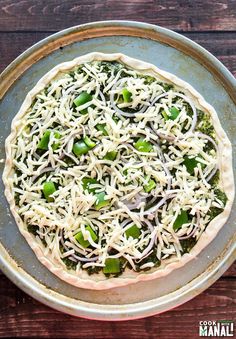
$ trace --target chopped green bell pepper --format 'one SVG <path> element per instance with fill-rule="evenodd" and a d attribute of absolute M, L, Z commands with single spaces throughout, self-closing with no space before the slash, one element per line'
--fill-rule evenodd
<path fill-rule="evenodd" d="M 60 145 L 60 143 L 53 143 L 52 146 L 53 151 L 54 150 L 58 149 L 58 148 Z M 59 132 L 57 131 L 55 131 L 54 134 L 54 138 L 59 139 L 61 138 L 61 136 Z"/>
<path fill-rule="evenodd" d="M 50 135 L 51 133 L 48 129 L 43 135 L 37 146 L 38 149 L 47 150 L 48 150 L 48 144 L 50 139 Z"/>
<path fill-rule="evenodd" d="M 101 192 L 97 194 L 96 195 L 97 199 L 95 203 L 95 209 L 98 210 L 108 205 L 109 205 L 109 200 L 105 200 L 105 196 L 106 194 L 105 192 Z"/>
<path fill-rule="evenodd" d="M 204 167 L 204 164 L 203 164 L 198 161 L 197 161 L 195 157 L 191 158 L 187 156 L 183 156 L 185 157 L 182 159 L 184 159 L 183 163 L 186 167 L 187 170 L 191 175 L 194 174 L 194 168 L 197 167 L 198 163 L 200 163 L 201 167 Z"/>
<path fill-rule="evenodd" d="M 131 96 L 132 98 L 132 93 L 130 91 L 129 92 L 127 88 L 125 88 L 122 90 L 122 94 L 124 102 L 127 103 L 132 101 Z"/>
<path fill-rule="evenodd" d="M 95 193 L 96 189 L 97 188 L 90 188 L 90 185 L 94 184 L 98 184 L 98 181 L 96 179 L 92 178 L 84 177 L 82 180 L 82 185 L 84 190 L 88 190 L 89 193 Z"/>
<path fill-rule="evenodd" d="M 150 152 L 154 149 L 153 148 L 152 144 L 148 141 L 147 141 L 143 138 L 139 138 L 135 144 L 134 143 L 134 148 L 141 152 Z"/>
<path fill-rule="evenodd" d="M 98 181 L 94 178 L 90 178 L 86 177 L 82 179 L 82 185 L 84 190 L 88 190 L 89 193 L 92 193 L 96 195 L 96 201 L 94 205 L 95 209 L 98 210 L 105 206 L 109 205 L 109 200 L 105 200 L 105 197 L 106 193 L 104 192 L 96 193 L 97 188 L 91 188 L 90 185 L 97 184 L 98 184 Z"/>
<path fill-rule="evenodd" d="M 108 136 L 108 133 L 105 127 L 106 127 L 106 126 L 105 122 L 104 124 L 98 124 L 94 127 L 99 131 L 101 131 L 104 136 Z"/>
<path fill-rule="evenodd" d="M 46 130 L 44 134 L 39 142 L 37 146 L 38 149 L 47 150 L 48 150 L 48 146 L 50 139 L 51 133 L 53 133 L 54 138 L 59 139 L 60 139 L 61 136 L 59 132 L 57 131 L 54 132 L 49 130 Z M 53 143 L 52 145 L 52 149 L 55 150 L 61 145 L 58 143 Z"/>
<path fill-rule="evenodd" d="M 177 108 L 173 106 L 173 108 L 172 106 L 169 110 L 170 114 L 169 116 L 164 110 L 161 112 L 165 120 L 170 120 L 168 119 L 175 120 L 177 118 L 180 113 L 180 112 Z"/>
<path fill-rule="evenodd" d="M 114 151 L 110 151 L 109 153 L 108 151 L 104 157 L 104 159 L 114 161 L 116 158 L 118 152 Z"/>
<path fill-rule="evenodd" d="M 92 101 L 93 98 L 92 95 L 86 92 L 81 92 L 78 97 L 75 98 L 73 102 L 74 102 L 74 103 L 77 107 L 85 104 L 91 101 Z M 79 112 L 82 114 L 87 114 L 88 111 L 87 108 L 82 110 Z"/>
<path fill-rule="evenodd" d="M 74 144 L 73 147 L 73 153 L 78 157 L 82 155 L 83 154 L 87 154 L 90 149 L 86 143 L 85 144 L 84 140 L 80 140 Z"/>
<path fill-rule="evenodd" d="M 156 182 L 154 180 L 150 179 L 146 185 L 144 185 L 144 190 L 147 194 L 148 193 L 153 189 L 156 187 Z"/>
<path fill-rule="evenodd" d="M 83 235 L 82 231 L 79 231 L 74 237 L 77 242 L 83 247 L 86 248 L 90 246 L 90 242 L 87 240 L 85 240 Z M 84 228 L 88 231 L 89 231 L 90 234 L 93 241 L 96 241 L 98 239 L 96 234 L 90 226 L 89 225 Z"/>
<path fill-rule="evenodd" d="M 87 103 L 93 99 L 92 95 L 86 92 L 81 92 L 78 97 L 77 96 L 74 100 L 74 103 L 77 107 L 83 105 Z"/>
<path fill-rule="evenodd" d="M 106 274 L 112 274 L 119 273 L 121 269 L 120 260 L 117 258 L 107 258 L 105 262 L 105 267 L 103 269 L 103 273 Z"/>
<path fill-rule="evenodd" d="M 43 192 L 44 196 L 48 202 L 52 202 L 55 200 L 50 196 L 55 192 L 56 192 L 57 188 L 56 190 L 55 184 L 51 181 L 48 181 L 43 184 Z"/>
<path fill-rule="evenodd" d="M 187 211 L 183 210 L 181 210 L 180 213 L 175 220 L 174 225 L 173 223 L 173 228 L 175 231 L 181 228 L 183 224 L 185 224 L 189 222 L 188 218 L 188 214 Z"/>
<path fill-rule="evenodd" d="M 172 120 L 175 120 L 178 116 L 180 113 L 180 111 L 175 107 L 171 107 L 169 110 L 169 111 L 171 114 L 169 118 Z"/>
<path fill-rule="evenodd" d="M 137 225 L 133 225 L 125 231 L 126 236 L 127 238 L 131 237 L 135 239 L 138 238 L 139 238 L 139 237 L 141 233 L 141 232 Z"/>
<path fill-rule="evenodd" d="M 87 136 L 86 135 L 83 139 L 83 140 L 87 146 L 91 149 L 95 147 L 96 145 L 96 143 Z"/>

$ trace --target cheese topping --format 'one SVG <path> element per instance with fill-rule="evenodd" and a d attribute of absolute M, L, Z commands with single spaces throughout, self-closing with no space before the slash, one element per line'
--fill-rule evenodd
<path fill-rule="evenodd" d="M 196 106 L 193 99 L 186 96 L 182 90 L 173 86 L 129 68 L 120 63 L 96 61 L 79 66 L 67 73 L 62 72 L 54 78 L 44 90 L 37 94 L 33 103 L 25 115 L 13 147 L 14 164 L 13 189 L 18 212 L 28 229 L 42 246 L 45 255 L 49 254 L 67 269 L 85 269 L 90 274 L 103 270 L 105 274 L 119 275 L 126 267 L 135 271 L 146 270 L 159 265 L 163 259 L 179 258 L 193 247 L 209 223 L 215 216 L 223 211 L 227 198 L 219 188 L 218 151 L 214 128 L 208 114 Z M 109 268 L 107 259 L 116 259 L 119 263 L 119 269 Z"/>

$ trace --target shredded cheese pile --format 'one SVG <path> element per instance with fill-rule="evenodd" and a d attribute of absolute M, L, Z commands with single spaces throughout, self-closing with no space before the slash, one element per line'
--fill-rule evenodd
<path fill-rule="evenodd" d="M 201 121 L 197 119 L 198 108 L 192 99 L 188 97 L 179 89 L 158 79 L 151 78 L 121 64 L 109 62 L 92 62 L 80 66 L 66 73 L 61 73 L 42 91 L 37 95 L 31 107 L 25 114 L 13 148 L 14 178 L 14 192 L 18 212 L 28 229 L 34 232 L 36 241 L 42 245 L 45 256 L 49 255 L 67 268 L 70 262 L 76 270 L 94 268 L 103 268 L 107 258 L 122 258 L 123 269 L 127 266 L 135 271 L 145 270 L 158 265 L 164 259 L 175 260 L 183 255 L 183 241 L 189 239 L 198 240 L 210 221 L 210 211 L 212 207 L 223 209 L 225 204 L 216 196 L 211 180 L 217 171 L 217 145 L 213 136 L 208 136 L 200 132 Z M 97 145 L 79 157 L 73 152 L 73 144 L 87 136 Z M 46 181 L 52 181 L 58 189 L 52 195 L 52 201 L 48 202 L 43 195 L 43 186 Z M 74 105 L 74 101 L 82 91 L 92 95 L 92 100 L 80 106 Z M 47 130 L 51 131 L 47 150 L 39 152 L 38 145 Z M 95 209 L 98 192 L 105 192 L 106 205 L 99 210 Z M 179 227 L 174 227 L 177 217 L 184 211 L 188 213 L 188 220 Z M 126 232 L 134 224 L 140 229 L 140 235 L 136 238 L 126 236 Z M 148 152 L 138 149 L 135 145 L 139 139 L 146 141 L 152 147 Z M 81 231 L 84 239 L 91 245 L 85 248 L 76 240 L 75 235 Z M 83 184 L 83 178 L 93 178 L 97 181 L 87 190 Z M 122 91 L 125 87 L 130 94 L 131 100 L 122 102 Z M 189 172 L 185 160 L 190 161 L 194 158 L 195 164 L 193 170 Z M 149 191 L 144 191 L 150 180 L 155 181 L 155 187 Z M 85 228 L 89 225 L 97 236 L 97 241 L 93 240 L 90 232 Z M 114 160 L 105 159 L 108 152 L 117 152 Z M 177 117 L 171 118 L 170 109 L 174 107 L 178 113 Z M 106 135 L 96 127 L 99 123 L 106 127 Z M 56 138 L 55 131 L 59 133 L 60 139 Z"/>

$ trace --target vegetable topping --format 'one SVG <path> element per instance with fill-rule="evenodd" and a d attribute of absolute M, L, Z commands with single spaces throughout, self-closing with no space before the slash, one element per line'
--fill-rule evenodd
<path fill-rule="evenodd" d="M 220 185 L 220 173 L 217 160 L 218 148 L 215 131 L 210 116 L 192 97 L 170 83 L 165 83 L 161 78 L 149 76 L 116 62 L 93 61 L 76 67 L 68 72 L 60 72 L 36 97 L 24 118 L 25 126 L 19 129 L 13 150 L 14 156 L 14 196 L 18 211 L 28 230 L 37 239 L 48 254 L 70 270 L 87 270 L 88 274 L 101 274 L 117 276 L 127 269 L 138 271 L 147 270 L 158 266 L 164 260 L 174 261 L 192 249 L 212 220 L 224 210 L 227 198 Z"/>

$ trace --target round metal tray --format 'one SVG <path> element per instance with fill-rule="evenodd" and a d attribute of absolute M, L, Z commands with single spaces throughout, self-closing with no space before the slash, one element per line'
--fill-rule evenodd
<path fill-rule="evenodd" d="M 0 144 L 0 158 L 5 158 L 4 145 L 5 139 L 10 132 L 11 120 L 17 112 L 26 94 L 46 72 L 59 63 L 71 60 L 76 57 L 94 51 L 109 53 L 121 52 L 135 58 L 150 62 L 162 69 L 171 72 L 189 83 L 199 91 L 210 104 L 214 106 L 220 118 L 221 122 L 233 145 L 234 153 L 234 168 L 236 168 L 236 128 L 235 117 L 236 87 L 234 78 L 218 60 L 197 44 L 178 34 L 163 28 L 143 23 L 119 21 L 93 23 L 70 28 L 53 35 L 41 41 L 26 51 L 8 66 L 1 76 L 0 83 L 0 119 L 1 129 Z M 202 252 L 196 259 L 191 261 L 184 267 L 173 272 L 167 276 L 155 280 L 104 291 L 94 291 L 77 288 L 62 281 L 48 271 L 36 258 L 34 254 L 18 230 L 3 194 L 4 187 L 1 180 L 0 215 L 0 266 L 4 273 L 19 287 L 36 299 L 58 310 L 74 315 L 88 318 L 106 320 L 124 320 L 144 317 L 163 312 L 179 305 L 194 297 L 212 284 L 228 268 L 235 258 L 236 203 L 235 202 L 229 220 L 216 237 Z M 0 168 L 1 174 L 5 164 L 1 163 Z"/>

